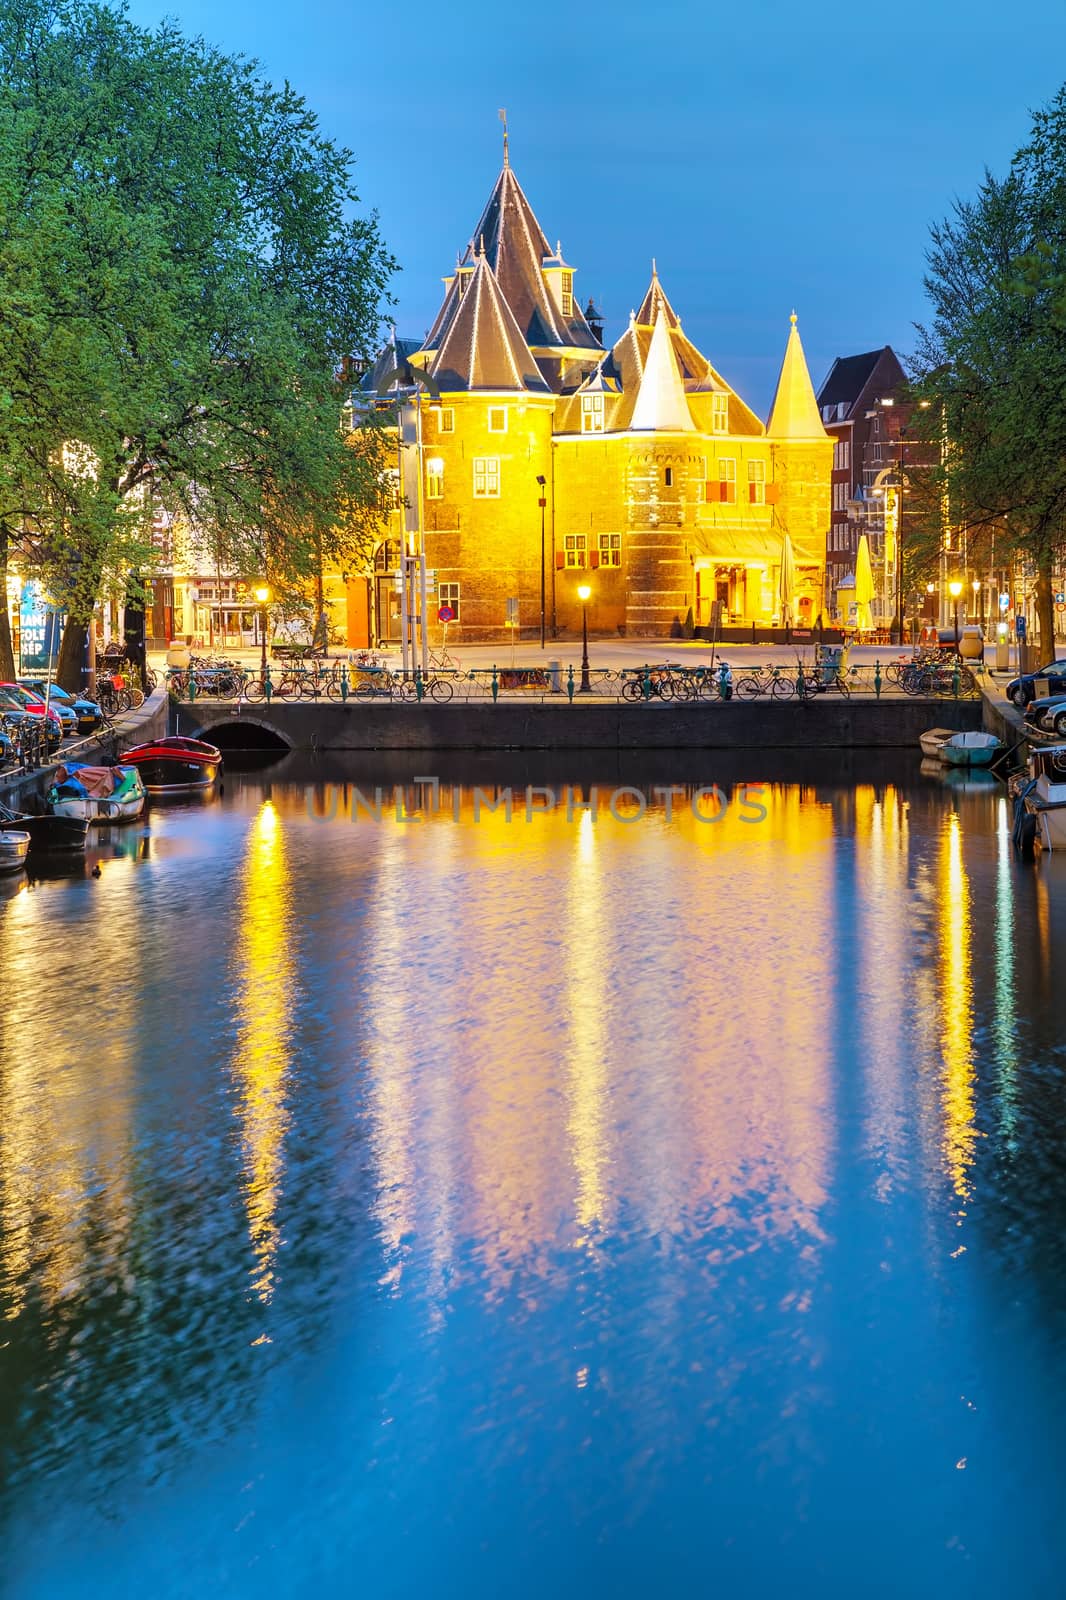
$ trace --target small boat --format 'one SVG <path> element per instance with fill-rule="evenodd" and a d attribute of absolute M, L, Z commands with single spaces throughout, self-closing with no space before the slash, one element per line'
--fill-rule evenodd
<path fill-rule="evenodd" d="M 1034 748 L 1030 753 L 1028 774 L 1020 785 L 1012 785 L 1015 805 L 1014 837 L 1016 844 L 1024 847 L 1034 844 L 1047 851 L 1066 850 L 1066 743 L 1057 746 Z"/>
<path fill-rule="evenodd" d="M 23 831 L 5 830 L 0 833 L 0 875 L 6 876 L 23 870 L 30 847 L 30 835 Z"/>
<path fill-rule="evenodd" d="M 146 790 L 152 794 L 180 794 L 207 789 L 216 781 L 222 762 L 221 752 L 214 745 L 194 739 L 176 736 L 168 736 L 141 745 L 123 753 L 119 758 L 122 764 L 136 767 Z"/>
<path fill-rule="evenodd" d="M 932 728 L 921 734 L 920 739 L 920 746 L 924 756 L 935 761 L 941 760 L 941 752 L 944 745 L 954 736 L 955 730 L 940 728 Z"/>
<path fill-rule="evenodd" d="M 946 737 L 941 739 L 936 750 L 935 758 L 948 765 L 959 767 L 988 767 L 1003 748 L 1002 742 L 994 735 L 978 731 L 949 732 Z M 927 750 L 925 740 L 945 730 L 931 730 L 929 734 L 922 737 L 922 749 L 929 756 L 933 750 Z"/>
<path fill-rule="evenodd" d="M 52 814 L 59 817 L 83 819 L 90 823 L 122 822 L 134 820 L 143 812 L 146 791 L 136 766 L 98 767 L 71 763 L 57 768 L 54 782 L 47 796 Z"/>
<path fill-rule="evenodd" d="M 16 813 L 0 804 L 0 834 L 11 831 L 24 832 L 29 835 L 31 856 L 84 853 L 89 823 L 83 819 L 48 814 L 34 815 Z"/>

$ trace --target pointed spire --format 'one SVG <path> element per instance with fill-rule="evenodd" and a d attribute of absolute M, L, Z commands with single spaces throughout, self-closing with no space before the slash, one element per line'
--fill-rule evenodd
<path fill-rule="evenodd" d="M 824 429 L 798 330 L 796 314 L 793 310 L 790 319 L 790 332 L 767 427 L 768 437 L 786 440 L 825 440 L 828 436 Z"/>
<path fill-rule="evenodd" d="M 441 343 L 428 369 L 443 390 L 548 392 L 548 388 L 499 287 L 487 256 L 478 254 L 467 288 L 444 332 Z"/>
<path fill-rule="evenodd" d="M 509 141 L 506 108 L 501 108 L 498 114 L 503 127 L 503 166 L 504 170 L 509 169 Z"/>
<path fill-rule="evenodd" d="M 657 273 L 657 263 L 653 257 L 652 264 L 652 278 L 636 317 L 637 323 L 644 327 L 653 327 L 659 310 L 663 308 L 670 328 L 677 328 L 680 320 L 668 299 L 663 289 Z"/>
<path fill-rule="evenodd" d="M 671 339 L 665 311 L 659 307 L 630 425 L 632 431 L 695 432 L 695 427 L 686 399 L 682 381 Z"/>

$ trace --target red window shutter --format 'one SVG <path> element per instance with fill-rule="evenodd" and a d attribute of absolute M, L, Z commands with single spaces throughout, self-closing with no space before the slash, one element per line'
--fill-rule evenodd
<path fill-rule="evenodd" d="M 708 504 L 719 500 L 719 484 L 712 480 L 705 481 L 705 499 Z"/>
<path fill-rule="evenodd" d="M 766 503 L 772 505 L 777 504 L 779 499 L 779 485 L 772 483 L 766 484 L 765 495 Z"/>
<path fill-rule="evenodd" d="M 754 480 L 750 480 L 748 484 L 749 496 L 749 502 L 753 504 L 757 503 L 757 485 Z"/>
<path fill-rule="evenodd" d="M 557 570 L 563 570 L 565 567 L 565 554 L 561 552 L 557 552 L 556 557 L 556 566 Z"/>
<path fill-rule="evenodd" d="M 592 551 L 589 558 L 590 566 L 594 569 L 598 568 L 600 559 L 599 551 Z"/>

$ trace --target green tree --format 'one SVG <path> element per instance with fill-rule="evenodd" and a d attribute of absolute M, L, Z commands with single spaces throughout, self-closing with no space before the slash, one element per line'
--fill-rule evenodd
<path fill-rule="evenodd" d="M 1062 288 L 1066 280 L 1066 107 L 1060 94 L 1053 110 L 1036 117 L 1033 142 L 1019 153 L 1005 179 L 987 173 L 975 199 L 957 203 L 950 217 L 933 229 L 925 282 L 934 320 L 920 332 L 917 392 L 926 403 L 918 418 L 928 440 L 942 439 L 941 467 L 932 474 L 935 491 L 943 495 L 950 525 L 967 529 L 971 542 L 996 541 L 1035 570 L 1038 624 L 1044 645 L 1054 638 L 1053 570 L 1066 542 L 1066 323 Z"/>
<path fill-rule="evenodd" d="M 321 559 L 359 553 L 378 505 L 383 447 L 373 427 L 347 439 L 340 427 L 342 358 L 374 348 L 380 303 L 392 267 L 373 220 L 357 215 L 351 155 L 323 136 L 313 113 L 291 88 L 269 86 L 252 64 L 183 37 L 172 23 L 147 32 L 118 11 L 83 0 L 8 0 L 0 6 L 0 423 L 0 509 L 41 530 L 42 559 L 51 590 L 69 608 L 57 675 L 69 687 L 77 683 L 91 609 L 111 573 L 118 581 L 145 561 L 153 500 L 184 516 L 238 572 L 284 587 L 312 575 Z"/>

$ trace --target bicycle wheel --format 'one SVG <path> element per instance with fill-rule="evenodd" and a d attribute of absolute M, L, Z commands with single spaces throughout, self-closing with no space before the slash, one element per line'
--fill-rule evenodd
<path fill-rule="evenodd" d="M 738 698 L 744 700 L 750 700 L 759 696 L 763 691 L 761 682 L 755 677 L 749 675 L 739 679 L 735 687 L 735 693 Z"/>
<path fill-rule="evenodd" d="M 324 693 L 324 687 L 319 679 L 312 675 L 300 677 L 297 687 L 297 695 L 303 699 L 315 699 Z"/>
<path fill-rule="evenodd" d="M 128 712 L 132 709 L 132 697 L 131 693 L 128 689 L 124 689 L 116 695 L 116 709 L 121 714 Z"/>
<path fill-rule="evenodd" d="M 636 702 L 644 699 L 644 687 L 642 681 L 638 679 L 630 678 L 623 683 L 621 690 L 621 698 L 628 702 Z"/>
<path fill-rule="evenodd" d="M 145 698 L 143 691 L 136 687 L 132 687 L 127 692 L 130 697 L 132 709 L 136 710 L 141 708 L 144 704 Z"/>
<path fill-rule="evenodd" d="M 429 688 L 430 695 L 437 703 L 446 703 L 452 699 L 454 694 L 453 684 L 449 680 L 442 678 L 436 678 L 431 681 Z"/>
<path fill-rule="evenodd" d="M 244 698 L 251 703 L 261 702 L 265 697 L 265 684 L 263 680 L 258 678 L 250 678 L 244 682 L 243 690 Z"/>
<path fill-rule="evenodd" d="M 795 683 L 789 678 L 780 676 L 775 678 L 771 687 L 771 697 L 780 700 L 792 699 L 796 692 Z"/>

